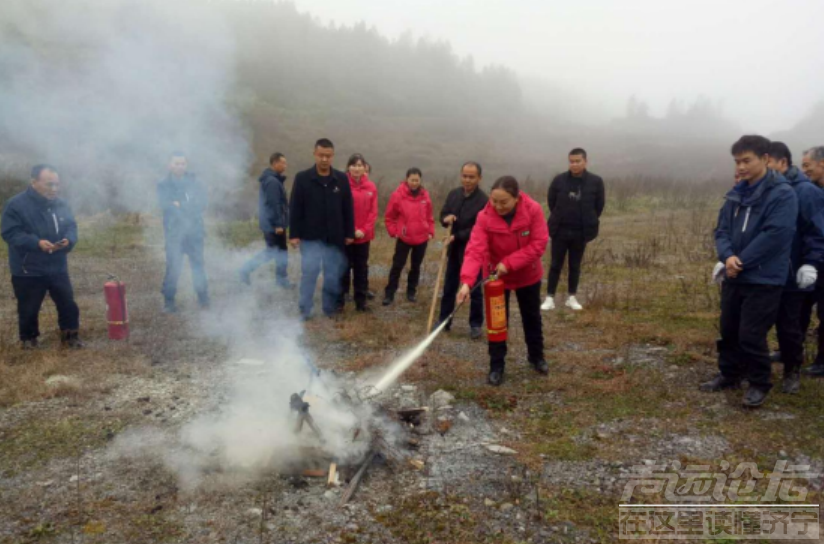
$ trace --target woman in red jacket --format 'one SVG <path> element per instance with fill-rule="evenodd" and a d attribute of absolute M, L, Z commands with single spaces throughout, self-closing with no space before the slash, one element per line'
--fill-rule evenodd
<path fill-rule="evenodd" d="M 408 275 L 407 288 L 407 299 L 411 302 L 416 302 L 416 293 L 419 280 L 421 264 L 425 255 L 428 241 L 433 238 L 435 231 L 432 204 L 428 193 L 422 186 L 422 171 L 417 168 L 411 168 L 407 171 L 406 179 L 391 196 L 385 216 L 385 223 L 389 235 L 397 240 L 395 251 L 383 302 L 384 307 L 390 305 L 398 288 L 400 275 L 411 252 L 411 267 Z"/>
<path fill-rule="evenodd" d="M 458 305 L 469 298 L 471 288 L 477 280 L 479 272 L 483 270 L 485 278 L 493 271 L 504 282 L 507 314 L 509 316 L 510 291 L 514 291 L 519 305 L 528 352 L 529 363 L 538 373 L 547 374 L 548 368 L 543 352 L 544 348 L 541 311 L 541 283 L 543 272 L 541 261 L 549 239 L 549 235 L 541 206 L 529 196 L 519 190 L 518 181 L 513 177 L 507 176 L 499 179 L 493 184 L 488 204 L 478 216 L 466 250 L 464 263 L 461 270 L 461 287 L 457 297 Z M 489 341 L 490 364 L 489 383 L 497 386 L 503 382 L 507 342 L 493 342 Z"/>
<path fill-rule="evenodd" d="M 346 247 L 346 251 L 348 258 L 348 267 L 343 277 L 342 293 L 339 303 L 340 308 L 344 307 L 345 295 L 349 293 L 351 284 L 354 288 L 354 299 L 357 311 L 363 312 L 368 310 L 366 304 L 368 289 L 368 262 L 371 242 L 375 235 L 375 226 L 378 215 L 378 195 L 376 186 L 369 178 L 366 172 L 366 162 L 362 154 L 353 154 L 349 159 L 347 165 L 347 172 L 353 198 L 355 229 L 355 235 L 354 242 Z"/>

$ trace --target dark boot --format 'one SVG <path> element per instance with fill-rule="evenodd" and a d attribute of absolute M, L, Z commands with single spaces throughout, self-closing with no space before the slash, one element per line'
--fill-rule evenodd
<path fill-rule="evenodd" d="M 769 391 L 750 386 L 747 391 L 743 403 L 744 406 L 750 408 L 756 408 L 761 406 L 765 401 Z"/>
<path fill-rule="evenodd" d="M 535 371 L 546 376 L 549 372 L 549 368 L 548 363 L 542 359 L 536 362 L 530 362 L 530 364 Z"/>
<path fill-rule="evenodd" d="M 481 338 L 482 336 L 482 329 L 479 327 L 471 327 L 470 332 L 470 336 L 472 340 L 476 340 Z"/>
<path fill-rule="evenodd" d="M 68 330 L 66 331 L 61 331 L 61 344 L 65 347 L 73 349 L 81 349 L 85 347 L 85 345 L 79 338 L 79 332 L 76 330 Z"/>
<path fill-rule="evenodd" d="M 366 295 L 368 300 L 372 300 L 376 298 L 376 294 L 373 291 L 369 290 Z"/>
<path fill-rule="evenodd" d="M 800 374 L 798 370 L 794 370 L 788 371 L 785 370 L 782 388 L 782 392 L 786 394 L 798 394 L 800 387 Z"/>
<path fill-rule="evenodd" d="M 415 292 L 410 292 L 412 291 L 408 292 L 407 293 L 407 300 L 412 303 L 413 303 L 417 302 L 417 297 Z"/>
<path fill-rule="evenodd" d="M 802 371 L 805 375 L 813 377 L 824 377 L 824 364 L 817 363 Z"/>
<path fill-rule="evenodd" d="M 493 386 L 499 386 L 503 383 L 504 379 L 504 375 L 503 371 L 491 371 L 488 376 L 488 383 Z"/>
<path fill-rule="evenodd" d="M 359 312 L 365 313 L 370 311 L 369 307 L 364 303 L 356 303 L 356 311 Z"/>
<path fill-rule="evenodd" d="M 728 378 L 719 373 L 711 380 L 700 385 L 699 389 L 704 392 L 718 392 L 727 389 L 740 389 L 741 381 L 739 380 Z"/>
<path fill-rule="evenodd" d="M 384 306 L 388 306 L 392 304 L 394 300 L 394 296 L 393 294 L 389 294 L 387 293 L 384 298 L 382 304 Z"/>
<path fill-rule="evenodd" d="M 34 350 L 38 349 L 39 345 L 37 338 L 31 338 L 33 339 L 21 340 L 21 350 Z"/>

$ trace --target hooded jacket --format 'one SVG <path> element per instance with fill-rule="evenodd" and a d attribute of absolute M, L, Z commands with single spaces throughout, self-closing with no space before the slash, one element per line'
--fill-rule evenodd
<path fill-rule="evenodd" d="M 25 276 L 29 277 L 68 274 L 68 254 L 76 244 L 78 239 L 77 225 L 71 210 L 67 203 L 61 199 L 49 200 L 30 187 L 23 192 L 11 198 L 5 206 L 0 224 L 3 239 L 8 244 L 10 269 L 13 276 Z M 39 240 L 45 240 L 54 243 L 67 239 L 70 244 L 65 248 L 51 253 L 43 252 L 39 246 Z"/>
<path fill-rule="evenodd" d="M 503 263 L 509 272 L 501 277 L 506 289 L 513 290 L 529 286 L 541 281 L 543 276 L 542 260 L 549 238 L 549 234 L 541 205 L 522 191 L 510 226 L 489 202 L 478 217 L 467 247 L 461 272 L 461 283 L 472 286 L 476 281 L 480 271 L 486 278 L 499 263 Z"/>
<path fill-rule="evenodd" d="M 359 181 L 355 181 L 351 175 L 347 174 L 353 199 L 354 216 L 355 230 L 359 230 L 364 233 L 364 237 L 360 239 L 355 238 L 354 244 L 362 244 L 367 243 L 373 240 L 375 235 L 375 226 L 378 216 L 378 197 L 377 188 L 373 182 L 364 174 Z"/>
<path fill-rule="evenodd" d="M 790 291 L 801 291 L 797 285 L 796 276 L 799 268 L 804 265 L 810 265 L 818 268 L 824 265 L 824 192 L 811 181 L 793 165 L 784 175 L 790 185 L 794 189 L 798 202 L 798 213 L 797 224 L 790 257 L 791 261 L 791 270 L 784 289 Z M 812 291 L 815 286 L 811 286 L 802 291 Z"/>
<path fill-rule="evenodd" d="M 163 212 L 164 224 L 164 230 L 167 243 L 171 240 L 179 240 L 190 237 L 205 237 L 203 214 L 208 204 L 207 190 L 193 174 L 186 173 L 179 179 L 170 174 L 158 183 L 157 189 L 160 206 Z M 178 202 L 180 206 L 175 206 L 173 202 Z"/>
<path fill-rule="evenodd" d="M 407 244 L 412 245 L 419 245 L 429 240 L 435 233 L 432 204 L 428 192 L 422 187 L 414 194 L 404 180 L 391 196 L 385 215 L 385 222 L 388 233 L 393 238 L 397 238 Z"/>
<path fill-rule="evenodd" d="M 790 258 L 798 217 L 798 201 L 794 190 L 786 178 L 769 169 L 767 175 L 751 190 L 742 195 L 740 183 L 725 196 L 726 200 L 719 213 L 715 234 L 716 246 L 719 260 L 724 263 L 732 256 L 737 256 L 743 264 L 743 270 L 735 279 L 727 278 L 730 283 L 785 286 L 791 267 Z"/>
<path fill-rule="evenodd" d="M 260 185 L 259 194 L 259 208 L 258 213 L 260 229 L 265 233 L 273 234 L 277 228 L 287 229 L 289 222 L 289 203 L 285 187 L 286 177 L 270 168 L 266 168 L 259 178 Z"/>

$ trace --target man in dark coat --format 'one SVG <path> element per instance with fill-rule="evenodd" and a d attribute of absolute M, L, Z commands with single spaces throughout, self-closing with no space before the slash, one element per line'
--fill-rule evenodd
<path fill-rule="evenodd" d="M 78 238 L 77 226 L 71 210 L 67 203 L 58 197 L 60 186 L 59 175 L 54 167 L 41 163 L 32 169 L 30 187 L 25 191 L 11 198 L 5 206 L 0 225 L 3 240 L 8 244 L 9 262 L 12 284 L 17 301 L 19 336 L 23 349 L 33 349 L 38 346 L 39 326 L 38 316 L 46 293 L 50 295 L 56 306 L 63 345 L 74 348 L 84 347 L 78 336 L 79 322 L 79 309 L 74 299 L 73 290 L 68 271 L 68 254 L 76 245 Z"/>
<path fill-rule="evenodd" d="M 583 309 L 576 297 L 579 283 L 582 262 L 586 245 L 597 237 L 599 230 L 599 220 L 605 205 L 605 192 L 603 179 L 587 170 L 587 154 L 584 149 L 576 148 L 569 152 L 569 170 L 553 179 L 548 191 L 548 201 L 550 216 L 548 223 L 551 240 L 551 263 L 547 284 L 547 296 L 540 309 L 547 311 L 555 308 L 554 298 L 567 255 L 569 255 L 568 290 L 567 307 L 577 311 Z"/>
<path fill-rule="evenodd" d="M 738 388 L 745 377 L 750 384 L 742 404 L 753 409 L 763 404 L 771 388 L 771 363 L 767 343 L 767 334 L 776 321 L 783 291 L 790 272 L 790 261 L 798 216 L 798 200 L 795 192 L 783 176 L 768 168 L 770 141 L 761 136 L 744 136 L 732 146 L 732 152 L 741 181 L 729 192 L 719 214 L 715 237 L 719 261 L 712 275 L 723 279 L 718 356 L 719 374 L 699 387 L 704 392 L 714 392 Z"/>
<path fill-rule="evenodd" d="M 270 158 L 270 167 L 265 169 L 259 179 L 260 184 L 258 213 L 259 217 L 259 224 L 267 247 L 247 262 L 241 270 L 241 279 L 246 285 L 250 284 L 250 274 L 267 261 L 274 259 L 276 263 L 276 281 L 279 286 L 288 289 L 293 288 L 288 279 L 288 262 L 287 231 L 289 220 L 289 203 L 285 187 L 287 163 L 286 158 L 282 153 L 274 153 Z"/>
<path fill-rule="evenodd" d="M 184 256 L 188 256 L 192 274 L 193 285 L 197 295 L 199 306 L 204 309 L 209 307 L 208 283 L 205 271 L 204 254 L 205 231 L 203 215 L 208 203 L 207 190 L 193 174 L 187 172 L 187 158 L 181 153 L 175 153 L 171 158 L 168 176 L 158 183 L 157 189 L 160 206 L 163 212 L 166 258 L 166 272 L 162 288 L 164 299 L 164 312 L 173 313 L 177 311 L 175 301 L 179 277 L 182 270 Z"/>
<path fill-rule="evenodd" d="M 355 232 L 352 194 L 347 175 L 331 167 L 334 156 L 334 145 L 329 139 L 321 139 L 316 142 L 314 150 L 315 166 L 296 174 L 290 204 L 290 244 L 300 248 L 302 258 L 299 303 L 302 318 L 307 321 L 312 315 L 314 293 L 318 277 L 322 271 L 324 276 L 322 306 L 325 316 L 332 317 L 338 312 L 342 281 L 348 262 L 344 249 L 354 241 Z"/>
<path fill-rule="evenodd" d="M 819 299 L 815 288 L 819 268 L 824 262 L 824 191 L 814 185 L 792 162 L 792 155 L 788 147 L 783 142 L 774 142 L 770 145 L 768 167 L 783 175 L 795 192 L 798 200 L 798 220 L 790 258 L 791 270 L 782 294 L 776 324 L 780 355 L 784 368 L 783 393 L 797 394 L 800 386 L 800 371 L 804 358 L 804 342 L 813 304 Z"/>
<path fill-rule="evenodd" d="M 820 146 L 809 149 L 804 153 L 802 161 L 802 168 L 806 177 L 819 189 L 824 188 L 824 146 Z M 801 326 L 805 336 L 810 324 L 813 306 L 816 305 L 819 322 L 824 322 L 824 274 L 820 266 L 814 294 L 806 300 L 802 313 Z M 817 332 L 818 352 L 814 362 L 811 366 L 804 370 L 804 374 L 813 377 L 824 377 L 824 326 L 819 326 Z"/>
<path fill-rule="evenodd" d="M 476 162 L 467 162 L 461 169 L 461 187 L 455 189 L 450 192 L 440 214 L 440 220 L 443 226 L 451 229 L 448 258 L 444 281 L 444 289 L 441 304 L 439 322 L 442 322 L 452 314 L 455 308 L 457 292 L 460 286 L 460 274 L 467 245 L 478 215 L 488 203 L 488 196 L 479 187 L 482 180 L 482 166 Z M 483 292 L 479 289 L 472 292 L 469 319 L 471 339 L 476 339 L 482 337 L 483 315 Z M 451 327 L 451 322 L 446 327 L 448 331 Z"/>

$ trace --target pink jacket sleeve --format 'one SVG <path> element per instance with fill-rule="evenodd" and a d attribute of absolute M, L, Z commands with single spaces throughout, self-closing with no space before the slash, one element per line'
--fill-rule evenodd
<path fill-rule="evenodd" d="M 462 284 L 466 284 L 473 287 L 485 263 L 489 260 L 489 236 L 486 226 L 486 219 L 482 212 L 478 217 L 476 224 L 473 229 L 465 251 L 464 261 L 460 273 L 460 280 Z"/>
<path fill-rule="evenodd" d="M 503 259 L 502 262 L 509 272 L 521 270 L 534 263 L 540 261 L 544 254 L 549 240 L 549 235 L 547 225 L 544 219 L 543 213 L 539 205 L 533 203 L 528 211 L 531 215 L 529 240 L 526 246 L 514 252 Z"/>
<path fill-rule="evenodd" d="M 385 215 L 385 223 L 387 231 L 390 237 L 397 238 L 398 234 L 398 230 L 399 204 L 399 197 L 397 191 L 391 195 Z"/>
<path fill-rule="evenodd" d="M 375 226 L 378 216 L 378 197 L 376 186 L 372 192 L 369 213 L 365 225 L 366 229 L 365 236 L 368 239 L 374 237 Z"/>

